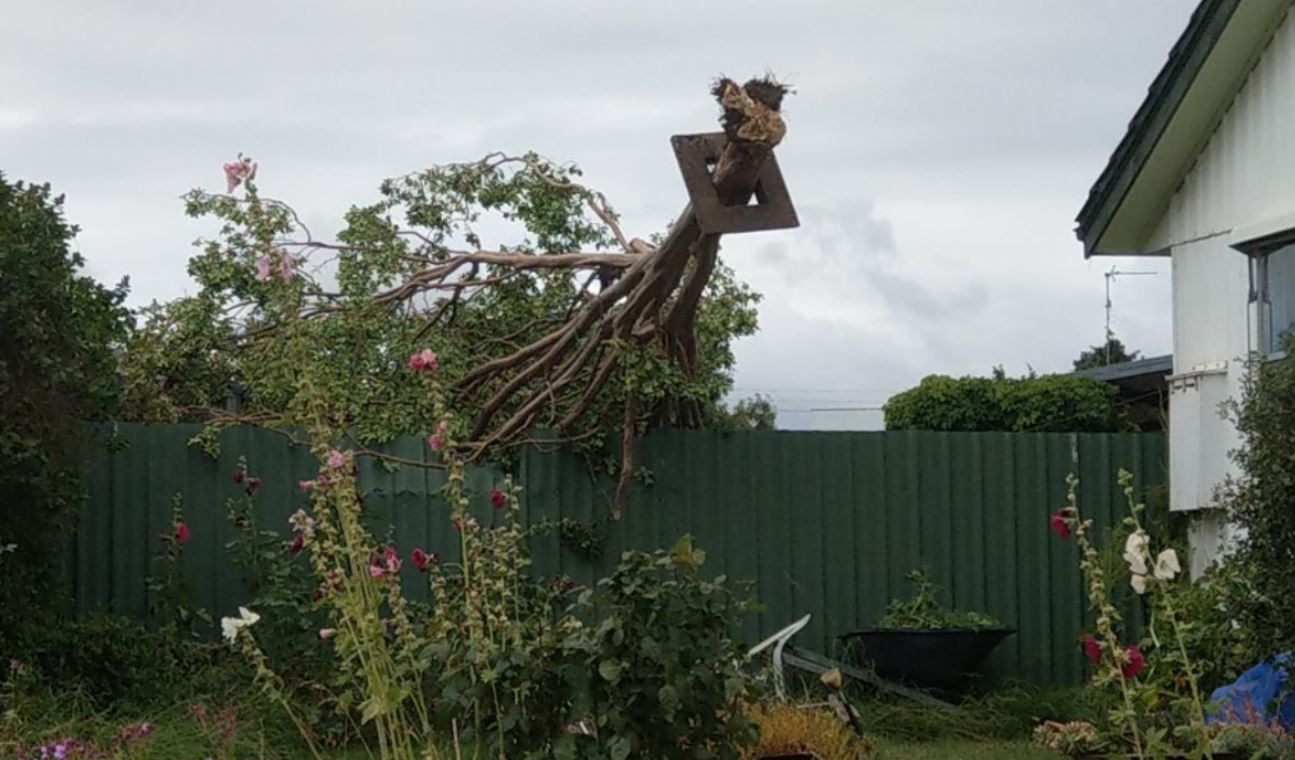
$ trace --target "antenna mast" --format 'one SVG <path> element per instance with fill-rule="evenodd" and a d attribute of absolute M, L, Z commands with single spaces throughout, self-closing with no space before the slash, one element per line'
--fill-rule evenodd
<path fill-rule="evenodd" d="M 1107 365 L 1111 363 L 1111 346 L 1114 336 L 1112 329 L 1112 314 L 1113 304 L 1111 294 L 1112 281 L 1119 276 L 1137 276 L 1154 275 L 1158 273 L 1147 271 L 1122 271 L 1113 266 L 1108 272 L 1104 273 L 1105 283 L 1105 348 Z"/>

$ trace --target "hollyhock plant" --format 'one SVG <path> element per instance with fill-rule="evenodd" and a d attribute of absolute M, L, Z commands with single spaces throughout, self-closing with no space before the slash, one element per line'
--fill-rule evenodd
<path fill-rule="evenodd" d="M 429 563 L 429 557 L 422 549 L 415 547 L 411 553 L 411 559 L 416 569 L 420 572 L 424 572 L 428 569 Z"/>
<path fill-rule="evenodd" d="M 334 449 L 329 452 L 327 459 L 327 463 L 330 468 L 335 470 L 343 468 L 346 464 L 347 458 L 346 454 L 338 450 Z"/>
<path fill-rule="evenodd" d="M 296 533 L 289 547 L 289 551 L 294 555 L 298 554 L 303 550 L 305 543 L 305 536 L 301 533 Z"/>
<path fill-rule="evenodd" d="M 188 543 L 191 537 L 190 530 L 186 523 L 182 522 L 179 522 L 174 525 L 174 537 L 177 544 L 184 545 Z"/>
<path fill-rule="evenodd" d="M 239 468 L 234 471 L 232 477 L 232 481 L 236 484 L 242 484 L 244 481 L 246 476 L 246 472 L 244 468 Z"/>
<path fill-rule="evenodd" d="M 386 571 L 392 574 L 398 573 L 403 564 L 395 547 L 387 547 L 384 551 L 383 557 Z"/>
<path fill-rule="evenodd" d="M 448 423 L 443 420 L 436 424 L 435 432 L 428 438 L 428 444 L 433 451 L 440 451 L 444 444 L 446 435 L 448 431 Z"/>
<path fill-rule="evenodd" d="M 277 275 L 284 282 L 290 282 L 293 278 L 295 273 L 294 268 L 294 262 L 291 256 L 281 252 L 278 261 Z"/>
<path fill-rule="evenodd" d="M 503 509 L 507 504 L 506 496 L 503 491 L 498 488 L 493 488 L 491 492 L 490 498 L 492 506 L 496 509 Z"/>
<path fill-rule="evenodd" d="M 246 490 L 248 495 L 254 495 L 261 485 L 263 480 L 258 476 L 251 476 L 247 482 L 247 488 Z"/>

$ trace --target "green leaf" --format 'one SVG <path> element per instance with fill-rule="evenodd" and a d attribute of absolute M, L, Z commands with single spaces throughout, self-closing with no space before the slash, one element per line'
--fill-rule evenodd
<path fill-rule="evenodd" d="M 624 668 L 624 664 L 618 660 L 610 659 L 605 659 L 600 662 L 598 670 L 602 678 L 608 682 L 615 683 L 619 678 Z"/>

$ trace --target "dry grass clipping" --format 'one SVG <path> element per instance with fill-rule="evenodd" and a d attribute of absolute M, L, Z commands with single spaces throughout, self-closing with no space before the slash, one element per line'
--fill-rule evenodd
<path fill-rule="evenodd" d="M 805 708 L 786 705 L 754 706 L 749 713 L 760 729 L 760 738 L 757 744 L 743 752 L 742 760 L 756 760 L 801 754 L 820 760 L 862 760 L 872 754 L 872 744 L 868 740 L 859 738 L 832 712 L 819 708 Z"/>

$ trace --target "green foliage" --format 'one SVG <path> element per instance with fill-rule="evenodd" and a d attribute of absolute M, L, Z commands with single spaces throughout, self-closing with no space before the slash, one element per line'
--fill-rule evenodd
<path fill-rule="evenodd" d="M 723 575 L 709 582 L 698 575 L 705 556 L 685 535 L 671 552 L 627 552 L 614 572 L 581 597 L 581 605 L 587 607 L 593 623 L 577 650 L 576 672 L 589 673 L 587 698 L 598 725 L 603 750 L 583 756 L 619 760 L 629 757 L 676 758 L 737 758 L 739 748 L 757 738 L 755 727 L 740 709 L 749 684 L 739 665 L 741 654 L 726 634 L 752 606 L 729 588 Z"/>
<path fill-rule="evenodd" d="M 904 576 L 913 588 L 913 595 L 909 600 L 892 599 L 883 618 L 878 623 L 879 628 L 892 629 L 945 630 L 984 630 L 1004 627 L 1002 622 L 985 613 L 979 612 L 955 612 L 944 609 L 939 600 L 943 591 L 930 579 L 926 569 L 912 570 Z"/>
<path fill-rule="evenodd" d="M 1295 553 L 1295 425 L 1295 363 L 1289 358 L 1272 361 L 1254 358 L 1241 401 L 1230 408 L 1243 444 L 1233 455 L 1242 475 L 1227 482 L 1221 493 L 1221 502 L 1242 535 L 1237 553 L 1227 561 L 1236 564 L 1245 581 L 1232 607 L 1247 636 L 1254 661 L 1290 649 L 1295 637 Z M 1295 345 L 1290 335 L 1281 344 L 1289 357 Z"/>
<path fill-rule="evenodd" d="M 1134 361 L 1140 358 L 1140 351 L 1129 352 L 1121 341 L 1117 338 L 1111 337 L 1104 344 L 1091 347 L 1081 352 L 1080 356 L 1073 362 L 1073 369 L 1077 371 Z"/>
<path fill-rule="evenodd" d="M 1008 378 L 999 374 L 993 378 L 928 375 L 917 386 L 892 397 L 884 406 L 887 430 L 994 431 L 1033 432 L 1112 432 L 1125 429 L 1123 408 L 1116 400 L 1117 389 L 1112 385 L 1090 378 L 1067 375 L 1051 375 Z"/>
<path fill-rule="evenodd" d="M 730 408 L 722 404 L 716 407 L 712 419 L 708 421 L 707 427 L 711 429 L 733 431 L 756 430 L 777 430 L 777 409 L 769 398 L 756 393 L 752 398 L 740 400 Z"/>
<path fill-rule="evenodd" d="M 126 285 L 109 290 L 81 273 L 83 258 L 68 248 L 77 231 L 63 217 L 61 196 L 53 196 L 49 187 L 8 182 L 0 175 L 0 336 L 0 491 L 5 495 L 0 510 L 0 546 L 11 552 L 0 565 L 0 610 L 23 610 L 22 614 L 0 614 L 0 652 L 11 648 L 23 625 L 44 625 L 61 600 L 56 580 L 62 568 L 60 548 L 81 497 L 78 456 L 87 448 L 86 423 L 107 419 L 117 406 L 114 348 L 123 340 L 129 317 L 122 306 Z"/>
<path fill-rule="evenodd" d="M 493 156 L 482 162 L 435 167 L 381 183 L 379 200 L 350 208 L 336 244 L 311 241 L 289 206 L 260 196 L 254 182 L 247 183 L 245 198 L 194 191 L 186 197 L 188 215 L 217 219 L 223 226 L 189 263 L 198 293 L 147 309 L 124 357 L 125 419 L 142 421 L 235 420 L 224 410 L 233 395 L 242 420 L 279 426 L 297 392 L 303 362 L 314 365 L 309 374 L 346 418 L 350 435 L 365 445 L 407 434 L 423 434 L 432 410 L 426 397 L 409 392 L 406 358 L 429 345 L 439 356 L 440 373 L 451 386 L 482 364 L 508 355 L 563 324 L 588 294 L 586 277 L 562 268 L 521 270 L 485 262 L 462 267 L 464 291 L 433 290 L 411 295 L 399 289 L 457 250 L 479 250 L 485 228 L 507 239 L 497 250 L 548 255 L 609 248 L 608 230 L 587 208 L 590 191 L 564 183 L 580 176 L 577 168 L 551 164 L 529 155 L 517 160 Z M 656 352 L 609 342 L 619 361 L 579 422 L 562 427 L 564 436 L 580 440 L 622 430 L 626 397 L 636 398 L 642 424 L 674 425 L 677 401 L 699 404 L 705 420 L 716 415 L 732 383 L 732 340 L 755 332 L 757 295 L 720 264 L 704 290 L 696 320 L 697 366 L 690 372 Z M 456 398 L 452 422 L 462 429 L 500 388 L 492 382 Z M 580 400 L 580 393 L 553 399 L 531 421 L 532 427 L 557 427 Z M 281 355 L 284 324 L 290 320 L 314 349 L 289 366 Z M 291 280 L 257 278 L 257 261 L 268 257 L 294 268 Z M 517 410 L 506 403 L 495 414 L 503 419 Z M 574 385 L 584 388 L 592 378 L 592 367 Z M 523 387 L 541 387 L 543 377 L 523 381 Z"/>

